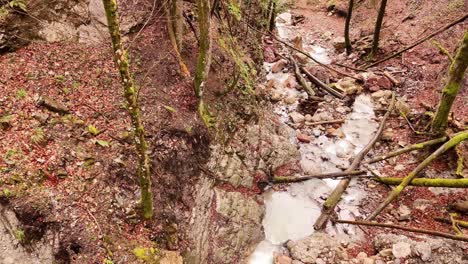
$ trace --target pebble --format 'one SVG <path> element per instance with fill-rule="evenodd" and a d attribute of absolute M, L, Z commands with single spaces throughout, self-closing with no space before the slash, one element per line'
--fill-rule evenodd
<path fill-rule="evenodd" d="M 375 260 L 371 258 L 364 258 L 362 262 L 364 264 L 375 264 Z"/>
<path fill-rule="evenodd" d="M 414 251 L 415 255 L 419 256 L 423 261 L 428 261 L 431 259 L 432 251 L 430 244 L 426 243 L 419 243 L 415 246 Z"/>
<path fill-rule="evenodd" d="M 311 137 L 305 134 L 300 133 L 300 134 L 297 135 L 297 139 L 301 142 L 306 143 L 310 143 L 311 141 Z"/>
<path fill-rule="evenodd" d="M 313 128 L 312 133 L 315 137 L 319 137 L 321 135 L 321 131 L 318 129 L 314 129 Z"/>
<path fill-rule="evenodd" d="M 405 168 L 405 166 L 401 164 L 399 164 L 395 166 L 394 169 L 396 171 L 403 171 Z"/>
<path fill-rule="evenodd" d="M 367 254 L 364 252 L 360 252 L 359 254 L 358 252 L 357 259 L 363 259 L 367 258 Z"/>
<path fill-rule="evenodd" d="M 392 253 L 395 257 L 396 258 L 405 258 L 411 255 L 411 244 L 404 242 L 398 242 L 392 246 Z"/>
<path fill-rule="evenodd" d="M 297 112 L 293 112 L 289 114 L 289 116 L 294 123 L 301 123 L 305 121 L 305 117 L 301 114 Z"/>
<path fill-rule="evenodd" d="M 392 255 L 392 249 L 384 249 L 380 251 L 379 254 L 380 256 L 384 257 L 388 257 Z"/>
<path fill-rule="evenodd" d="M 399 219 L 399 221 L 404 221 L 409 220 L 411 215 L 411 211 L 409 207 L 405 205 L 401 205 L 398 209 Z"/>
<path fill-rule="evenodd" d="M 272 71 L 273 73 L 277 73 L 281 71 L 286 67 L 288 63 L 289 62 L 284 59 L 282 59 L 278 61 L 272 66 Z"/>

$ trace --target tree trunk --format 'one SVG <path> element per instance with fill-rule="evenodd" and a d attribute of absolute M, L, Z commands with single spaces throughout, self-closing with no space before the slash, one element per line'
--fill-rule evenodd
<path fill-rule="evenodd" d="M 181 3 L 178 3 L 182 0 L 171 0 L 165 4 L 166 16 L 168 32 L 169 37 L 178 61 L 182 75 L 186 78 L 190 77 L 190 73 L 180 54 L 182 46 L 182 37 L 183 25 Z"/>
<path fill-rule="evenodd" d="M 345 38 L 345 42 L 346 52 L 348 55 L 352 52 L 352 48 L 350 39 L 349 34 L 351 18 L 352 18 L 352 13 L 354 4 L 354 0 L 349 0 L 348 9 L 348 13 L 346 19 L 344 36 Z"/>
<path fill-rule="evenodd" d="M 198 50 L 198 56 L 195 74 L 194 85 L 195 94 L 198 100 L 198 111 L 200 116 L 207 127 L 212 126 L 212 117 L 203 101 L 203 93 L 206 80 L 209 73 L 211 62 L 211 50 L 212 46 L 211 33 L 210 8 L 210 0 L 197 0 L 198 14 L 198 20 L 200 35 L 199 33 L 200 38 Z"/>
<path fill-rule="evenodd" d="M 124 96 L 127 102 L 128 109 L 131 119 L 134 135 L 134 139 L 139 161 L 138 171 L 138 175 L 140 183 L 141 195 L 141 205 L 144 217 L 148 219 L 153 216 L 153 196 L 151 188 L 151 176 L 150 161 L 148 153 L 148 146 L 145 138 L 145 134 L 142 122 L 133 78 L 130 72 L 129 65 L 128 54 L 122 44 L 121 36 L 119 27 L 118 10 L 116 0 L 103 0 L 103 2 L 106 13 L 108 24 L 108 28 L 111 36 L 115 63 L 119 70 L 124 91 Z"/>
<path fill-rule="evenodd" d="M 373 39 L 372 49 L 371 56 L 372 57 L 377 54 L 378 50 L 380 34 L 382 24 L 384 15 L 385 15 L 385 11 L 387 2 L 387 0 L 381 0 L 381 3 L 378 15 L 376 22 Z"/>
<path fill-rule="evenodd" d="M 273 31 L 275 27 L 276 13 L 276 1 L 274 0 L 270 0 L 269 6 L 268 23 L 268 28 L 269 32 L 271 32 Z"/>
<path fill-rule="evenodd" d="M 449 72 L 449 79 L 442 92 L 442 97 L 439 104 L 435 117 L 432 124 L 432 132 L 438 134 L 442 134 L 445 130 L 447 126 L 449 114 L 453 103 L 460 89 L 463 84 L 463 77 L 468 65 L 468 32 L 465 32 L 463 40 L 454 60 L 450 67 Z"/>

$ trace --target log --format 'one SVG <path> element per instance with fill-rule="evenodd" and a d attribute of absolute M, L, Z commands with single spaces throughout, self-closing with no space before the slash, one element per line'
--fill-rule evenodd
<path fill-rule="evenodd" d="M 322 174 L 303 176 L 305 177 L 294 177 L 276 176 L 272 179 L 274 184 L 287 183 L 292 183 L 306 181 L 312 179 L 325 179 L 330 178 L 349 177 L 353 177 L 366 174 L 366 172 L 364 171 L 356 170 L 358 171 L 354 171 L 346 172 L 347 171 L 332 173 Z"/>
<path fill-rule="evenodd" d="M 427 187 L 435 187 L 458 188 L 468 188 L 468 178 L 456 179 L 449 179 L 437 178 L 433 179 L 423 178 L 414 178 L 409 184 L 410 186 Z M 400 185 L 404 178 L 384 177 L 374 177 L 373 179 L 381 183 L 389 185 Z"/>
<path fill-rule="evenodd" d="M 375 157 L 365 163 L 369 164 L 384 160 L 393 157 L 409 152 L 416 150 L 422 149 L 427 147 L 445 142 L 448 138 L 444 136 L 439 138 L 419 143 L 414 144 L 386 154 Z"/>
<path fill-rule="evenodd" d="M 374 219 L 378 215 L 394 200 L 395 200 L 411 181 L 426 167 L 434 160 L 448 150 L 454 147 L 461 142 L 468 139 L 468 130 L 464 131 L 456 134 L 448 141 L 440 147 L 433 153 L 422 162 L 411 172 L 405 177 L 402 181 L 390 194 L 377 208 L 367 219 L 369 221 Z"/>

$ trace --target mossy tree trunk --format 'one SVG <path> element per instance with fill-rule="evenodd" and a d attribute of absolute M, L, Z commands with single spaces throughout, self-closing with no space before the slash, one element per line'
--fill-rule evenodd
<path fill-rule="evenodd" d="M 209 73 L 211 62 L 211 52 L 212 46 L 210 12 L 210 0 L 197 0 L 198 14 L 199 35 L 200 37 L 198 49 L 198 56 L 194 81 L 194 88 L 195 94 L 198 100 L 198 111 L 200 116 L 207 127 L 212 127 L 212 117 L 208 110 L 208 109 L 203 100 L 203 94 L 206 80 Z"/>
<path fill-rule="evenodd" d="M 276 0 L 270 0 L 269 5 L 269 10 L 267 20 L 268 18 L 268 29 L 271 33 L 273 31 L 275 27 L 276 13 Z"/>
<path fill-rule="evenodd" d="M 381 3 L 379 11 L 376 22 L 375 27 L 374 33 L 372 46 L 371 57 L 375 56 L 377 54 L 379 46 L 380 33 L 382 24 L 383 22 L 383 18 L 385 14 L 386 4 L 387 6 L 387 0 L 381 0 Z"/>
<path fill-rule="evenodd" d="M 468 30 L 465 34 L 460 47 L 449 70 L 448 82 L 447 83 L 442 91 L 442 97 L 439 104 L 435 117 L 432 124 L 432 132 L 438 134 L 444 133 L 448 123 L 448 117 L 453 103 L 460 89 L 463 84 L 463 77 L 468 65 Z"/>
<path fill-rule="evenodd" d="M 131 119 L 134 135 L 134 139 L 139 161 L 138 171 L 138 175 L 140 183 L 141 195 L 141 204 L 143 212 L 143 216 L 148 219 L 152 217 L 153 213 L 153 196 L 151 188 L 151 176 L 150 161 L 148 153 L 148 147 L 142 122 L 133 78 L 130 72 L 128 54 L 122 44 L 118 15 L 118 9 L 116 0 L 103 0 L 103 2 L 106 13 L 108 24 L 108 28 L 111 36 L 115 63 L 119 70 L 124 91 L 124 96 L 127 102 L 128 110 Z"/>

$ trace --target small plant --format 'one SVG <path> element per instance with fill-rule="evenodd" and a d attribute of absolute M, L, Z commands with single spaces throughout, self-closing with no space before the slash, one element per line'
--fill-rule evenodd
<path fill-rule="evenodd" d="M 38 145 L 44 145 L 47 141 L 44 131 L 41 127 L 37 127 L 39 128 L 34 129 L 34 132 L 30 139 L 31 143 Z"/>
<path fill-rule="evenodd" d="M 14 229 L 14 235 L 17 240 L 21 243 L 25 241 L 25 233 L 24 231 L 20 229 L 16 229 L 15 231 Z"/>
<path fill-rule="evenodd" d="M 11 159 L 19 153 L 17 151 L 13 149 L 9 149 L 9 151 L 8 149 L 5 155 L 5 159 L 9 160 L 10 159 Z"/>
<path fill-rule="evenodd" d="M 241 10 L 238 4 L 232 1 L 230 1 L 228 5 L 228 10 L 229 14 L 230 14 L 238 21 L 242 20 L 241 19 Z"/>
<path fill-rule="evenodd" d="M 27 8 L 26 4 L 24 0 L 13 0 L 9 2 L 8 5 L 10 8 L 19 10 L 25 12 L 27 12 Z"/>
<path fill-rule="evenodd" d="M 88 128 L 88 132 L 94 136 L 98 135 L 100 132 L 95 126 L 91 125 L 89 125 Z"/>
<path fill-rule="evenodd" d="M 24 99 L 27 95 L 27 91 L 23 89 L 20 89 L 16 91 L 16 97 L 19 99 Z"/>
<path fill-rule="evenodd" d="M 57 75 L 56 74 L 55 79 L 58 83 L 64 83 L 66 81 L 66 77 L 62 75 Z"/>

